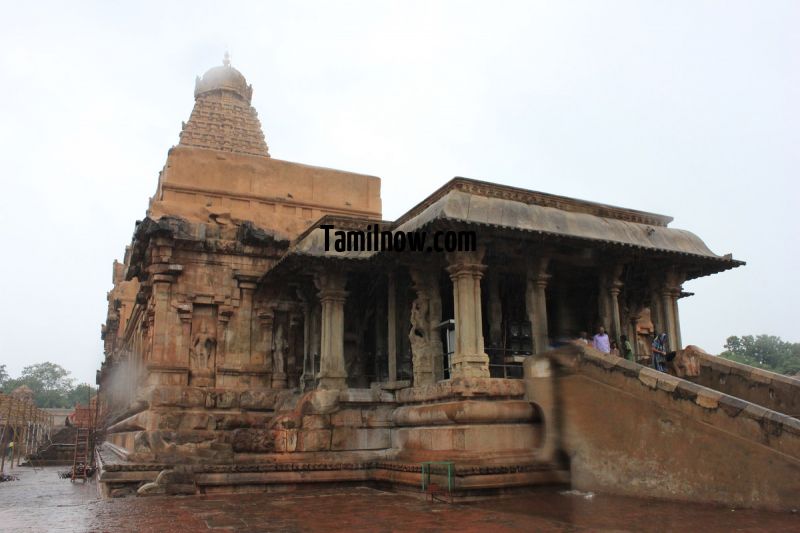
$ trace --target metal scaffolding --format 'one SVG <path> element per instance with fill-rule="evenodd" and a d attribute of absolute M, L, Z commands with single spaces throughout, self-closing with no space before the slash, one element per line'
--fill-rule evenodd
<path fill-rule="evenodd" d="M 53 425 L 53 416 L 41 409 L 37 408 L 32 400 L 18 398 L 0 393 L 0 466 L 0 474 L 4 473 L 7 457 L 9 458 L 11 467 L 20 465 L 22 459 L 34 453 L 44 444 L 50 442 Z"/>

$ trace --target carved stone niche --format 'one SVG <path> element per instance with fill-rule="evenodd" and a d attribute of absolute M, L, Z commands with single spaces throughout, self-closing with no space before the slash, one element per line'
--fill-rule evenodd
<path fill-rule="evenodd" d="M 195 305 L 193 309 L 190 345 L 189 343 L 190 357 L 190 378 L 189 382 L 190 386 L 207 387 L 214 387 L 217 346 L 217 321 L 215 305 Z"/>

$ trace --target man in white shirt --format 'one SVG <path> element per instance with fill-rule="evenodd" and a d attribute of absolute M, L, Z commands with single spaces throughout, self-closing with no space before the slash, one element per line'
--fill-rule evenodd
<path fill-rule="evenodd" d="M 610 353 L 610 341 L 608 336 L 605 331 L 604 327 L 600 326 L 597 330 L 597 334 L 593 336 L 592 343 L 593 347 L 599 351 L 607 354 Z"/>

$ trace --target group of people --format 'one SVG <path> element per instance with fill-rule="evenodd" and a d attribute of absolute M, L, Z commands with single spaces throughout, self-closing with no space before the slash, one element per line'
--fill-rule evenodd
<path fill-rule="evenodd" d="M 619 344 L 616 340 L 610 339 L 603 326 L 597 328 L 597 332 L 593 337 L 589 338 L 588 333 L 584 331 L 580 333 L 578 341 L 591 346 L 602 353 L 610 354 L 625 358 L 632 361 L 634 360 L 634 351 L 632 346 L 626 335 L 621 335 Z"/>
<path fill-rule="evenodd" d="M 581 332 L 577 341 L 591 346 L 597 350 L 603 353 L 619 356 L 631 361 L 635 361 L 634 348 L 626 335 L 621 335 L 619 344 L 616 340 L 610 339 L 604 327 L 600 326 L 594 336 L 590 338 L 587 332 Z M 670 360 L 669 356 L 674 354 L 674 352 L 667 352 L 667 334 L 663 333 L 659 334 L 654 332 L 652 335 L 652 341 L 651 346 L 652 352 L 651 363 L 653 368 L 662 372 L 667 372 L 666 364 Z"/>

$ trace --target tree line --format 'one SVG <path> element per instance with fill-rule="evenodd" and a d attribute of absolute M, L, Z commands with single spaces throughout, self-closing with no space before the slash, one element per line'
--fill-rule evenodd
<path fill-rule="evenodd" d="M 49 362 L 26 366 L 18 378 L 11 378 L 6 369 L 6 365 L 0 365 L 0 389 L 4 394 L 9 394 L 20 386 L 25 385 L 33 391 L 36 405 L 40 408 L 72 408 L 78 403 L 87 405 L 90 397 L 96 395 L 96 388 L 84 383 L 76 384 L 74 379 L 70 377 L 70 372 L 59 365 Z"/>
<path fill-rule="evenodd" d="M 783 341 L 780 337 L 767 335 L 746 335 L 741 337 L 733 336 L 728 338 L 724 347 L 726 349 L 719 355 L 730 360 L 781 374 L 800 377 L 800 343 L 794 343 Z"/>

